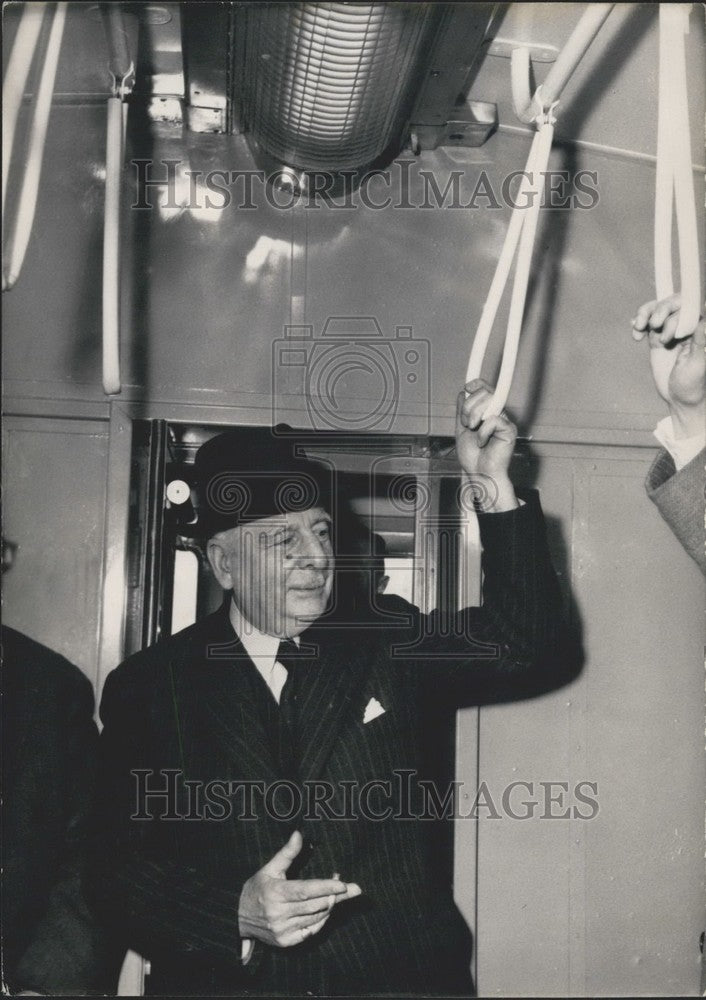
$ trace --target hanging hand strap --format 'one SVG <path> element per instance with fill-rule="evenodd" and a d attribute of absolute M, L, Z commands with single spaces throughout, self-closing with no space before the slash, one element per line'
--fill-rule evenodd
<path fill-rule="evenodd" d="M 113 78 L 113 95 L 107 102 L 106 170 L 104 216 L 102 322 L 103 355 L 102 372 L 103 389 L 106 394 L 118 394 L 121 390 L 119 347 L 120 307 L 120 264 L 121 242 L 120 234 L 121 188 L 127 109 L 125 98 L 130 92 L 134 78 L 134 64 L 130 57 L 122 14 L 118 4 L 104 6 L 103 13 L 109 57 L 109 70 Z"/>
<path fill-rule="evenodd" d="M 25 3 L 6 69 L 3 82 L 2 132 L 2 213 L 4 222 L 6 189 L 16 133 L 18 117 L 46 8 L 46 3 Z"/>
<path fill-rule="evenodd" d="M 32 229 L 37 203 L 48 125 L 58 61 L 66 18 L 67 2 L 59 2 L 56 6 L 52 22 L 37 93 L 32 109 L 27 160 L 21 186 L 16 218 L 11 238 L 11 246 L 6 274 L 3 274 L 3 290 L 12 288 L 16 282 L 22 268 Z M 9 110 L 15 119 L 9 135 L 14 139 L 14 126 L 16 122 L 16 115 L 13 107 Z M 3 163 L 3 200 L 5 195 L 6 179 Z M 26 31 L 31 39 L 34 34 L 34 26 Z M 11 154 L 11 146 L 6 155 Z"/>
<path fill-rule="evenodd" d="M 535 124 L 537 128 L 504 242 L 472 346 L 466 376 L 467 383 L 480 377 L 484 357 L 498 308 L 516 255 L 517 259 L 501 367 L 495 392 L 485 407 L 484 418 L 501 413 L 507 401 L 516 363 L 544 179 L 551 151 L 555 120 L 554 113 L 564 86 L 610 13 L 614 4 L 598 3 L 587 7 L 542 86 L 531 97 L 529 84 L 530 64 L 529 51 L 520 48 L 513 52 L 511 64 L 513 101 L 517 115 L 522 121 Z M 479 587 L 469 594 L 468 589 L 478 582 L 470 579 L 466 563 L 480 555 L 480 533 L 472 502 L 473 484 L 464 474 L 462 478 L 461 531 L 459 570 L 459 595 L 471 597 L 471 603 L 480 603 Z"/>
<path fill-rule="evenodd" d="M 495 392 L 485 409 L 484 417 L 499 414 L 505 406 L 509 393 L 516 363 L 542 192 L 542 186 L 550 155 L 555 121 L 554 113 L 563 88 L 612 10 L 613 4 L 597 3 L 588 6 L 575 27 L 544 82 L 531 97 L 530 90 L 530 58 L 528 49 L 519 47 L 512 52 L 511 75 L 513 102 L 516 113 L 522 122 L 535 124 L 537 128 L 505 240 L 472 346 L 465 382 L 480 377 L 483 360 L 497 311 L 516 255 L 515 274 L 501 368 Z"/>
<path fill-rule="evenodd" d="M 103 248 L 102 330 L 103 340 L 103 358 L 102 373 L 103 389 L 106 394 L 115 394 L 121 391 L 119 352 L 120 288 L 120 191 L 123 155 L 123 103 L 119 97 L 110 97 L 107 103 L 106 171 L 105 190 Z"/>
<path fill-rule="evenodd" d="M 509 318 L 500 373 L 495 393 L 486 408 L 484 416 L 498 415 L 504 409 L 510 390 L 516 361 L 544 181 L 551 149 L 554 130 L 553 106 L 547 113 L 541 107 L 540 87 L 536 99 L 541 108 L 534 116 L 538 129 L 534 137 L 525 169 L 502 249 L 473 343 L 466 375 L 466 382 L 480 377 L 483 360 L 498 308 L 509 277 L 516 251 L 517 255 Z"/>
<path fill-rule="evenodd" d="M 656 297 L 663 300 L 674 293 L 672 250 L 672 221 L 675 207 L 676 211 L 682 304 L 678 324 L 674 336 L 678 339 L 691 335 L 699 320 L 701 307 L 701 277 L 691 153 L 685 49 L 685 37 L 688 33 L 691 4 L 664 4 L 660 4 L 659 81 L 654 243 L 655 279 Z"/>

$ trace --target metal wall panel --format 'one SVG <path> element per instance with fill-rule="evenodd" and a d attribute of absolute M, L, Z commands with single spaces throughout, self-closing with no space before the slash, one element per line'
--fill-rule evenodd
<path fill-rule="evenodd" d="M 532 781 L 540 807 L 531 819 L 491 818 L 489 809 L 479 811 L 478 988 L 483 996 L 698 995 L 703 895 L 703 815 L 704 759 L 700 752 L 703 724 L 703 668 L 701 664 L 703 584 L 699 571 L 677 543 L 642 490 L 650 455 L 639 450 L 615 452 L 557 447 L 542 449 L 533 465 L 551 525 L 560 521 L 570 550 L 570 572 L 587 655 L 582 675 L 565 689 L 527 703 L 481 709 L 479 773 L 497 802 L 511 781 Z M 543 782 L 568 782 L 567 805 L 577 804 L 572 789 L 583 780 L 597 782 L 598 814 L 591 820 L 544 818 Z M 518 788 L 511 802 L 533 798 Z"/>
<path fill-rule="evenodd" d="M 3 534 L 19 546 L 13 569 L 3 579 L 3 621 L 67 657 L 95 683 L 98 666 L 98 637 L 103 561 L 103 534 L 108 443 L 107 426 L 96 422 L 5 417 L 3 432 Z"/>

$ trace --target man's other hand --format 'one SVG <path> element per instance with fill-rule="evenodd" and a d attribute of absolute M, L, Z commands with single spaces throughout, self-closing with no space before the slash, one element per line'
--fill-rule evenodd
<path fill-rule="evenodd" d="M 302 847 L 303 841 L 300 832 L 294 832 L 289 840 L 273 858 L 245 883 L 241 894 L 239 908 L 239 927 L 242 938 L 255 938 L 271 946 L 290 947 L 299 944 L 323 928 L 335 904 L 359 896 L 362 890 L 356 884 L 343 882 L 338 879 L 287 879 L 286 873 Z"/>
<path fill-rule="evenodd" d="M 478 494 L 488 499 L 480 505 L 487 512 L 496 512 L 513 509 L 518 506 L 508 472 L 514 449 L 517 433 L 517 429 L 504 413 L 483 419 L 483 414 L 493 392 L 492 387 L 481 378 L 468 383 L 458 396 L 456 422 L 456 449 L 459 462 L 463 470 L 478 487 Z"/>
<path fill-rule="evenodd" d="M 679 437 L 687 437 L 701 432 L 704 427 L 706 386 L 706 330 L 702 318 L 693 333 L 678 341 L 674 341 L 681 305 L 681 297 L 677 294 L 663 300 L 647 302 L 641 306 L 632 322 L 633 336 L 636 340 L 642 340 L 647 334 L 650 347 L 650 360 L 653 376 L 658 393 L 667 402 L 672 417 L 675 434 Z"/>

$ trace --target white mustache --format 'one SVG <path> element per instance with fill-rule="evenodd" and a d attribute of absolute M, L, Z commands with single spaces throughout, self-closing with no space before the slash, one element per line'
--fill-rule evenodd
<path fill-rule="evenodd" d="M 289 582 L 288 589 L 301 590 L 317 590 L 322 588 L 326 585 L 327 577 L 323 577 L 317 580 L 309 580 Z"/>

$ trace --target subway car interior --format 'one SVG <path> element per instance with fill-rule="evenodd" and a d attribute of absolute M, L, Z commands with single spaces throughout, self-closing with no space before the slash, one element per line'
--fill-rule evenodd
<path fill-rule="evenodd" d="M 49 827 L 47 796 L 29 809 L 46 767 L 27 756 L 44 745 L 49 709 L 34 723 L 13 706 L 16 632 L 70 662 L 92 686 L 95 739 L 71 767 L 96 759 L 91 797 L 105 795 L 101 742 L 116 740 L 113 672 L 227 606 L 209 535 L 197 453 L 224 431 L 237 431 L 246 455 L 268 427 L 275 442 L 329 471 L 347 513 L 330 511 L 336 595 L 353 592 L 362 565 L 375 620 L 360 635 L 361 648 L 394 633 L 402 606 L 416 623 L 491 607 L 506 573 L 526 574 L 502 606 L 527 615 L 541 572 L 495 567 L 487 548 L 506 544 L 494 518 L 526 524 L 539 496 L 571 648 L 563 680 L 527 696 L 449 700 L 431 691 L 418 724 L 433 779 L 454 789 L 450 816 L 436 824 L 431 869 L 474 940 L 464 960 L 479 997 L 704 996 L 703 363 L 703 291 L 705 18 L 703 5 L 640 3 L 7 3 L 3 9 L 3 592 L 4 981 L 10 991 L 160 994 L 157 959 L 177 980 L 187 967 L 191 944 L 171 952 L 156 916 L 139 935 L 126 930 L 111 941 L 102 988 L 51 978 L 83 949 L 62 943 L 61 960 L 32 936 L 52 918 L 61 852 L 55 838 L 31 919 L 15 901 L 21 853 L 40 848 L 32 830 Z M 244 944 L 230 988 L 201 955 L 202 993 L 414 995 L 416 979 L 385 987 L 382 932 L 368 931 L 369 991 L 344 977 L 352 949 L 335 944 L 359 920 L 380 928 L 359 899 L 334 905 L 330 926 L 293 948 L 255 940 L 250 962 L 243 890 L 232 912 Z M 483 457 L 480 426 L 508 445 L 509 478 L 519 492 L 510 513 Z M 448 943 L 417 992 L 443 991 L 456 955 Z M 372 690 L 361 732 L 396 724 L 382 693 Z M 475 480 L 456 441 L 475 432 L 481 472 Z M 476 391 L 484 398 L 480 425 L 462 422 Z M 88 816 L 92 871 L 106 858 Z M 394 920 L 402 955 L 413 906 Z M 13 914 L 20 914 L 26 938 L 11 952 Z M 357 549 L 344 529 L 355 522 L 366 542 Z M 319 979 L 317 947 L 336 968 Z M 681 500 L 675 483 L 691 476 Z"/>

